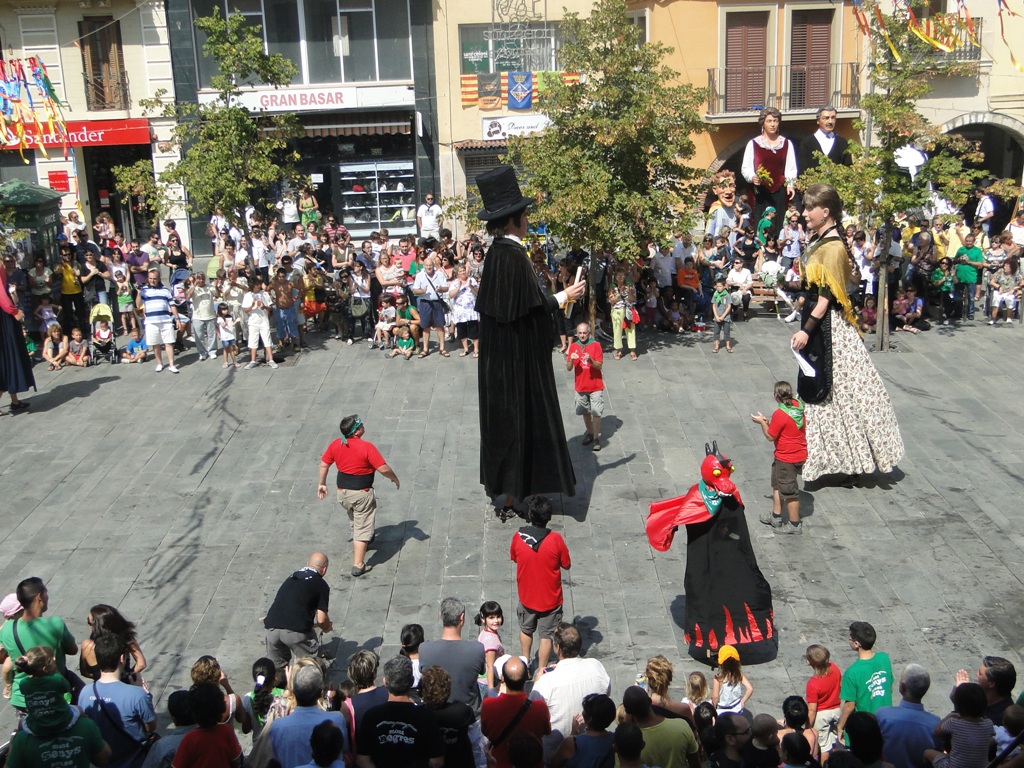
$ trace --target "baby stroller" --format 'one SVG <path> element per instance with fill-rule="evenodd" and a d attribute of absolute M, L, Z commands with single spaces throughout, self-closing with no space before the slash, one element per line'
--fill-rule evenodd
<path fill-rule="evenodd" d="M 110 363 L 115 364 L 119 362 L 113 313 L 109 305 L 102 303 L 98 303 L 91 309 L 89 317 L 91 332 L 89 341 L 93 351 L 91 358 L 94 365 L 99 363 L 101 359 L 105 359 Z M 106 340 L 98 340 L 95 335 L 101 321 L 107 321 L 110 338 Z"/>
<path fill-rule="evenodd" d="M 177 269 L 172 272 L 170 279 L 170 288 L 172 295 L 172 301 L 183 324 L 178 332 L 178 337 L 174 346 L 177 351 L 184 351 L 184 337 L 191 333 L 190 322 L 189 301 L 186 295 L 189 281 L 192 275 L 191 271 L 187 269 Z"/>

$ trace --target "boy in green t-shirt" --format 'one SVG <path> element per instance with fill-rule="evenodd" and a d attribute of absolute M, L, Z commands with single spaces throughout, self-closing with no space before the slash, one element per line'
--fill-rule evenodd
<path fill-rule="evenodd" d="M 855 710 L 873 713 L 882 707 L 892 705 L 893 672 L 890 659 L 887 654 L 873 651 L 873 646 L 876 640 L 876 632 L 870 623 L 856 621 L 849 626 L 849 641 L 851 648 L 857 652 L 858 659 L 843 673 L 840 692 L 842 703 L 837 729 L 837 738 L 842 739 L 846 721 Z"/>

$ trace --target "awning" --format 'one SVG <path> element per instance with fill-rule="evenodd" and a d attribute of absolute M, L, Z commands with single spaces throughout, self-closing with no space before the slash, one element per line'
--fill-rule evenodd
<path fill-rule="evenodd" d="M 300 117 L 307 137 L 330 137 L 395 134 L 408 135 L 412 133 L 412 114 L 403 112 L 383 112 L 381 113 L 360 113 L 349 115 L 338 114 L 318 115 L 305 115 Z"/>
<path fill-rule="evenodd" d="M 472 153 L 483 153 L 504 152 L 507 148 L 507 141 L 503 139 L 489 140 L 478 140 L 472 139 L 454 142 L 452 146 L 459 154 Z"/>

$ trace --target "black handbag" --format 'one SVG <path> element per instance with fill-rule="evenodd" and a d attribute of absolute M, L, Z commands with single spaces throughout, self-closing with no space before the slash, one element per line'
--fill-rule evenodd
<path fill-rule="evenodd" d="M 146 733 L 141 741 L 137 739 L 128 732 L 119 721 L 114 719 L 110 714 L 104 704 L 103 699 L 99 696 L 95 681 L 92 686 L 93 690 L 93 695 L 103 714 L 115 729 L 129 740 L 135 744 L 137 748 L 143 755 L 147 754 L 152 747 L 161 737 L 156 731 L 152 732 Z"/>

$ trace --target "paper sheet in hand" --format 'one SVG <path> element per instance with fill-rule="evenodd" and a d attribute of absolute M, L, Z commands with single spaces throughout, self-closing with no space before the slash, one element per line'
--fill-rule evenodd
<path fill-rule="evenodd" d="M 799 351 L 791 347 L 791 350 L 798 363 L 801 372 L 808 377 L 816 377 L 816 372 L 809 362 L 803 356 Z"/>

